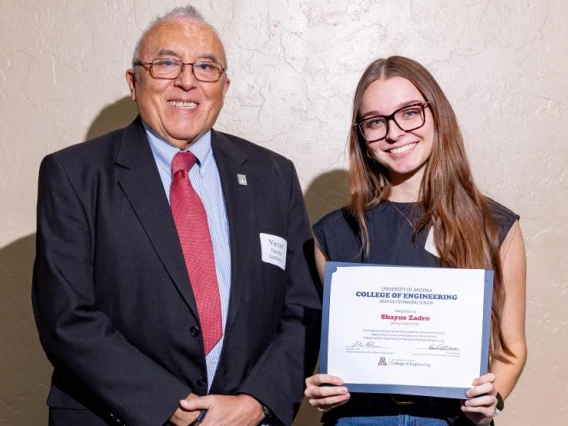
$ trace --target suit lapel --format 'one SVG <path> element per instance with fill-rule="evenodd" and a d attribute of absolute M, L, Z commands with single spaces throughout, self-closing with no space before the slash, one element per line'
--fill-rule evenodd
<path fill-rule="evenodd" d="M 254 200 L 254 178 L 251 164 L 247 161 L 247 157 L 234 143 L 228 136 L 212 130 L 212 148 L 219 171 L 226 207 L 229 224 L 231 260 L 231 291 L 225 335 L 227 335 L 241 305 L 239 302 L 242 295 L 243 287 L 242 283 L 246 282 L 246 277 L 251 264 L 250 260 L 252 245 L 256 241 L 254 233 L 256 218 Z M 246 186 L 242 180 L 239 183 L 239 175 L 245 176 Z"/>
<path fill-rule="evenodd" d="M 139 118 L 125 129 L 115 164 L 122 169 L 118 183 L 124 192 L 149 238 L 156 252 L 179 292 L 197 319 L 197 307 L 190 285 L 184 258 L 175 225 L 160 176 L 142 124 Z"/>

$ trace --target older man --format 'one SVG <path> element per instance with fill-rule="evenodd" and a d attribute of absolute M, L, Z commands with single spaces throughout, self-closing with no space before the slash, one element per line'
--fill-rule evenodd
<path fill-rule="evenodd" d="M 192 7 L 178 8 L 153 22 L 140 38 L 126 79 L 140 115 L 130 126 L 47 156 L 42 163 L 39 182 L 37 247 L 32 298 L 41 342 L 55 369 L 48 401 L 51 425 L 177 425 L 200 424 L 204 426 L 227 425 L 291 424 L 302 397 L 303 379 L 314 367 L 318 343 L 320 299 L 312 278 L 311 234 L 295 169 L 289 160 L 244 140 L 212 130 L 229 86 L 224 48 L 213 28 Z"/>

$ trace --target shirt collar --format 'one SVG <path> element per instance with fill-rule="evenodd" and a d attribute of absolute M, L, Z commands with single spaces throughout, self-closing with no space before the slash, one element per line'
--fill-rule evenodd
<path fill-rule="evenodd" d="M 201 137 L 186 150 L 182 150 L 172 145 L 167 141 L 152 130 L 146 123 L 142 122 L 153 154 L 159 167 L 169 171 L 171 174 L 171 163 L 175 154 L 181 151 L 188 151 L 192 153 L 196 156 L 200 175 L 205 176 L 213 160 L 213 155 L 211 143 L 211 132 L 210 130 Z"/>

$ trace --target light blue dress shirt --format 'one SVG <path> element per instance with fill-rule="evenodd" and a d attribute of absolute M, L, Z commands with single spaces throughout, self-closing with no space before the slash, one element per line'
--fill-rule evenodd
<path fill-rule="evenodd" d="M 224 337 L 230 294 L 231 262 L 230 253 L 229 227 L 226 209 L 218 168 L 211 148 L 211 132 L 209 131 L 191 146 L 188 150 L 196 156 L 198 162 L 191 169 L 189 175 L 190 182 L 202 201 L 206 212 L 213 247 L 216 273 L 219 287 L 222 317 L 223 337 L 206 357 L 209 390 L 220 358 Z M 169 202 L 170 198 L 170 187 L 172 179 L 171 164 L 174 155 L 181 150 L 171 145 L 155 133 L 144 123 L 148 140 Z"/>

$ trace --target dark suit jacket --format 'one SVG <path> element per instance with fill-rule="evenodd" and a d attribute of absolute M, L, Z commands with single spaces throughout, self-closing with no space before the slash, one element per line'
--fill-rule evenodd
<path fill-rule="evenodd" d="M 37 245 L 32 298 L 40 340 L 55 370 L 47 405 L 53 407 L 90 410 L 106 422 L 139 426 L 164 424 L 190 391 L 203 396 L 207 391 L 205 358 L 197 311 L 173 218 L 140 118 L 128 127 L 47 156 L 41 164 L 39 180 Z M 288 159 L 239 138 L 213 131 L 212 146 L 220 174 L 229 219 L 232 269 L 230 302 L 223 350 L 210 394 L 250 394 L 268 406 L 285 425 L 291 423 L 302 398 L 304 377 L 314 368 L 319 343 L 320 297 L 312 269 L 312 237 L 295 169 Z M 284 237 L 288 245 L 285 270 L 261 260 L 260 232 Z M 238 185 L 237 174 L 246 174 L 248 185 Z"/>

